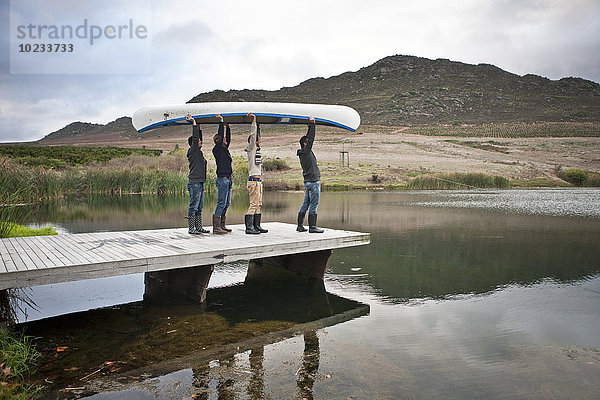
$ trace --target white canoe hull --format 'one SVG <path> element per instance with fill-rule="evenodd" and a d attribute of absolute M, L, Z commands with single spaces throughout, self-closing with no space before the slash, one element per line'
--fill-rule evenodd
<path fill-rule="evenodd" d="M 352 131 L 356 130 L 360 124 L 360 116 L 355 110 L 346 106 L 334 105 L 294 103 L 259 102 L 209 102 L 205 103 L 192 103 L 169 105 L 147 106 L 136 111 L 132 118 L 133 126 L 138 132 L 142 132 L 161 127 L 183 124 L 190 124 L 185 119 L 188 113 L 200 124 L 214 124 L 218 122 L 215 115 L 220 114 L 227 123 L 250 123 L 251 121 L 246 115 L 251 112 L 257 116 L 257 122 L 264 124 L 306 124 L 309 117 L 313 117 L 318 125 L 324 125 L 338 127 Z"/>

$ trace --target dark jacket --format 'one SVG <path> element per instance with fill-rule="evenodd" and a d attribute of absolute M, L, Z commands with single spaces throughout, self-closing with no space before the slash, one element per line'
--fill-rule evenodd
<path fill-rule="evenodd" d="M 228 148 L 230 143 L 231 137 L 231 132 L 229 127 L 227 127 L 226 137 L 227 145 L 223 145 L 224 127 L 224 123 L 219 123 L 219 127 L 217 135 L 222 139 L 214 145 L 212 151 L 213 155 L 214 155 L 217 167 L 216 171 L 217 177 L 231 177 L 232 173 L 232 158 L 229 152 Z"/>
<path fill-rule="evenodd" d="M 315 123 L 309 125 L 307 136 L 307 145 L 297 151 L 298 156 L 303 170 L 304 182 L 315 182 L 320 181 L 320 171 L 318 167 L 316 158 L 312 150 L 315 134 Z"/>
<path fill-rule="evenodd" d="M 187 156 L 189 164 L 189 170 L 188 181 L 198 183 L 196 182 L 204 183 L 206 180 L 207 163 L 199 146 L 199 143 L 202 139 L 202 134 L 197 125 L 194 125 L 192 131 L 192 143 L 187 153 Z"/>

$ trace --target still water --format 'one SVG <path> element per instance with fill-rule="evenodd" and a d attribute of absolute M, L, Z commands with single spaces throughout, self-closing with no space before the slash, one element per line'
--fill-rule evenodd
<path fill-rule="evenodd" d="M 324 286 L 309 295 L 250 288 L 243 285 L 247 264 L 239 263 L 216 266 L 206 308 L 187 304 L 143 305 L 143 274 L 37 287 L 26 291 L 39 309 L 28 309 L 21 316 L 30 332 L 48 336 L 47 347 L 65 344 L 71 348 L 56 358 L 64 362 L 53 373 L 57 391 L 47 397 L 89 395 L 93 399 L 171 399 L 194 398 L 350 399 L 447 399 L 598 398 L 600 382 L 600 189 L 546 190 L 322 193 L 319 217 L 320 226 L 371 232 L 371 245 L 334 251 L 329 262 Z M 187 199 L 131 196 L 66 201 L 49 204 L 31 214 L 32 221 L 55 225 L 63 233 L 183 227 Z M 262 221 L 294 222 L 303 193 L 266 192 Z M 91 379 L 75 380 L 116 357 L 127 358 L 129 375 L 105 367 Z M 243 193 L 235 195 L 227 221 L 241 223 L 249 201 Z M 201 328 L 220 338 L 233 338 L 209 345 L 190 341 Z M 262 322 L 259 341 L 248 340 L 243 323 Z M 173 339 L 163 340 L 165 332 L 154 334 L 158 324 L 167 322 Z M 208 222 L 215 200 L 208 196 L 204 221 Z M 238 338 L 220 325 L 225 320 L 237 328 Z M 57 392 L 68 384 L 87 388 L 81 391 Z M 137 342 L 119 353 L 110 351 L 128 341 Z M 106 308 L 48 319 L 44 318 L 101 307 Z M 143 342 L 130 339 L 145 334 Z"/>

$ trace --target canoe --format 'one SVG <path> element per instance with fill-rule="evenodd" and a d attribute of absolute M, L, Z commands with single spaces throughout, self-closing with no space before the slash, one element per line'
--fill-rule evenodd
<path fill-rule="evenodd" d="M 353 132 L 360 126 L 360 115 L 352 108 L 340 105 L 293 103 L 261 102 L 207 102 L 203 103 L 194 103 L 146 106 L 136 111 L 132 118 L 132 123 L 137 132 L 142 132 L 162 127 L 189 124 L 185 118 L 189 113 L 200 124 L 216 124 L 219 120 L 214 116 L 219 113 L 227 123 L 238 124 L 250 123 L 252 121 L 246 114 L 251 113 L 257 116 L 257 122 L 261 124 L 307 124 L 309 117 L 312 116 L 317 124 L 342 128 Z"/>

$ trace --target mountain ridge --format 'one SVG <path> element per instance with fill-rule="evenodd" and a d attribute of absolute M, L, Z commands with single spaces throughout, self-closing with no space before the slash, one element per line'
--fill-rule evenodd
<path fill-rule="evenodd" d="M 276 91 L 248 90 L 212 91 L 195 96 L 187 102 L 216 101 L 293 101 L 341 104 L 354 107 L 361 115 L 364 124 L 402 125 L 439 124 L 476 124 L 494 122 L 594 122 L 600 121 L 600 84 L 583 79 L 570 77 L 554 80 L 531 74 L 521 76 L 508 72 L 489 64 L 467 64 L 446 59 L 433 60 L 412 56 L 395 55 L 384 58 L 355 72 L 347 72 L 328 78 L 310 78 L 293 87 L 284 87 Z"/>
<path fill-rule="evenodd" d="M 600 84 L 580 78 L 570 77 L 553 80 L 533 74 L 517 75 L 490 64 L 468 64 L 441 58 L 434 60 L 413 56 L 395 55 L 383 58 L 368 66 L 327 78 L 313 77 L 291 87 L 283 87 L 277 90 L 246 89 L 225 91 L 219 90 L 197 94 L 188 102 L 235 101 L 268 101 L 343 104 L 354 108 L 359 112 L 363 124 L 399 126 L 460 124 L 563 122 L 600 122 Z M 41 141 L 46 142 L 54 139 L 112 133 L 127 137 L 139 136 L 132 126 L 130 117 L 122 117 L 105 125 L 75 122 L 47 135 Z"/>

